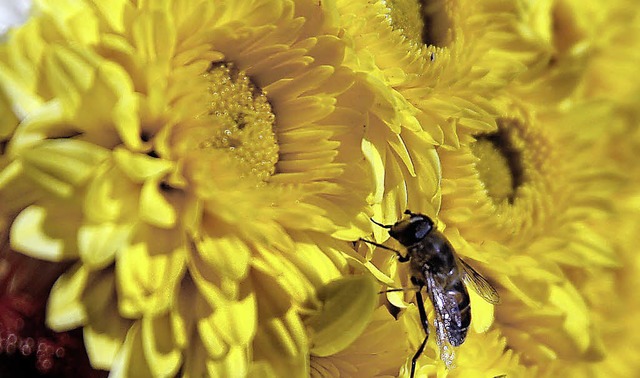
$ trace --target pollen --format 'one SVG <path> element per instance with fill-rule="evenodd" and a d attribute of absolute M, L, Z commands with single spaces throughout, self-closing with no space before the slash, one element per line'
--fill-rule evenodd
<path fill-rule="evenodd" d="M 484 134 L 477 137 L 475 142 L 471 146 L 472 153 L 477 157 L 476 167 L 479 177 L 484 185 L 488 195 L 496 204 L 504 201 L 513 202 L 518 188 L 522 183 L 523 178 L 522 155 L 512 142 L 512 137 L 506 126 L 509 122 L 504 121 L 498 123 L 502 126 L 495 132 L 490 134 Z"/>
<path fill-rule="evenodd" d="M 244 72 L 239 70 L 231 63 L 212 64 L 203 77 L 207 82 L 207 112 L 200 116 L 213 129 L 206 133 L 207 137 L 200 141 L 197 147 L 201 149 L 213 149 L 225 151 L 233 157 L 244 171 L 243 173 L 265 181 L 275 173 L 275 166 L 278 160 L 279 148 L 274 130 L 275 116 L 264 92 L 254 84 Z"/>

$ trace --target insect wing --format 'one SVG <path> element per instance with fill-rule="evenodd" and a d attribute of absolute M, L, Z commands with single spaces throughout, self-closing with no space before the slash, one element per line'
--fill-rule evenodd
<path fill-rule="evenodd" d="M 497 291 L 482 275 L 461 259 L 457 258 L 463 271 L 463 279 L 464 283 L 473 288 L 483 299 L 492 304 L 496 304 L 500 303 L 500 298 Z"/>
<path fill-rule="evenodd" d="M 436 340 L 440 350 L 440 357 L 449 369 L 452 367 L 455 356 L 453 346 L 459 346 L 464 341 L 464 337 L 452 336 L 451 330 L 460 328 L 462 324 L 461 316 L 456 302 L 454 297 L 447 295 L 443 288 L 437 283 L 432 275 L 427 274 L 427 290 L 433 305 L 435 314 L 434 322 L 436 334 Z"/>

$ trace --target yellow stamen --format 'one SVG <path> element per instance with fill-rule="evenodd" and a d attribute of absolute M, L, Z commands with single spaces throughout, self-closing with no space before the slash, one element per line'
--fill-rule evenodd
<path fill-rule="evenodd" d="M 513 123 L 506 120 L 499 120 L 501 126 L 497 132 L 490 134 L 482 135 L 477 137 L 475 142 L 470 146 L 473 153 L 478 159 L 476 166 L 480 179 L 483 183 L 489 197 L 497 204 L 505 200 L 512 202 L 516 194 L 516 190 L 522 183 L 523 178 L 522 157 L 518 149 L 514 146 L 513 137 L 505 125 L 510 125 Z"/>
<path fill-rule="evenodd" d="M 230 63 L 213 64 L 210 69 L 204 74 L 204 79 L 208 81 L 208 111 L 200 118 L 210 118 L 209 124 L 215 129 L 197 145 L 201 149 L 210 149 L 225 150 L 238 162 L 240 167 L 245 170 L 245 174 L 253 176 L 265 181 L 275 172 L 279 149 L 274 131 L 275 116 L 264 92 L 254 85 L 248 76 L 243 72 L 238 70 Z"/>

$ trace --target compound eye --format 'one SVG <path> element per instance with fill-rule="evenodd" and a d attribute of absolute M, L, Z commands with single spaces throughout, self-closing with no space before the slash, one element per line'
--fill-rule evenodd
<path fill-rule="evenodd" d="M 432 224 L 424 220 L 422 220 L 416 223 L 415 236 L 417 240 L 421 240 L 422 239 L 430 232 L 432 228 Z"/>
<path fill-rule="evenodd" d="M 424 215 L 411 213 L 410 218 L 402 220 L 394 224 L 389 231 L 390 236 L 399 241 L 403 246 L 410 246 L 419 242 L 429 234 L 433 228 L 433 223 L 430 218 Z"/>

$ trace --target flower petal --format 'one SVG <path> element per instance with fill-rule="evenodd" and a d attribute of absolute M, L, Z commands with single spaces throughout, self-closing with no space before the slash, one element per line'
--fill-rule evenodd
<path fill-rule="evenodd" d="M 214 310 L 214 312 L 209 321 L 215 324 L 224 340 L 230 345 L 244 346 L 249 344 L 255 335 L 257 322 L 257 312 L 255 295 L 251 294 L 238 301 L 231 301 Z"/>
<path fill-rule="evenodd" d="M 163 376 L 172 377 L 176 375 L 181 365 L 182 359 L 182 351 L 176 346 L 172 332 L 170 321 L 168 314 L 156 317 L 148 316 L 143 318 L 142 322 L 141 331 L 142 342 L 146 359 L 153 376 L 158 377 Z"/>
<path fill-rule="evenodd" d="M 110 372 L 109 377 L 121 378 L 134 377 L 138 377 L 142 378 L 153 377 L 149 364 L 144 355 L 144 345 L 141 334 L 141 322 L 138 321 L 131 326 L 128 331 L 126 337 L 115 358 Z"/>
<path fill-rule="evenodd" d="M 174 206 L 160 190 L 160 183 L 154 179 L 146 181 L 143 185 L 140 197 L 139 214 L 141 219 L 154 226 L 161 228 L 171 228 L 175 225 L 177 217 L 177 212 Z"/>
<path fill-rule="evenodd" d="M 102 223 L 97 225 L 85 224 L 79 227 L 78 234 L 78 246 L 80 257 L 89 269 L 102 269 L 109 265 L 113 262 L 116 252 L 125 245 L 126 240 L 130 233 L 131 226 L 127 225 L 119 225 L 111 223 Z"/>
<path fill-rule="evenodd" d="M 33 257 L 51 261 L 61 261 L 78 257 L 74 238 L 77 228 L 77 224 L 72 216 L 66 215 L 63 220 L 57 218 L 65 213 L 60 213 L 51 206 L 45 206 L 31 205 L 25 209 L 17 216 L 12 225 L 10 237 L 12 248 Z"/>
<path fill-rule="evenodd" d="M 66 272 L 58 279 L 51 290 L 48 301 L 46 319 L 48 327 L 54 330 L 59 331 L 67 330 L 75 328 L 85 323 L 87 319 L 87 314 L 82 300 L 82 296 L 88 279 L 88 272 L 86 268 L 81 265 L 76 264 L 73 269 Z"/>
<path fill-rule="evenodd" d="M 194 244 L 202 260 L 219 274 L 234 280 L 241 280 L 246 276 L 250 262 L 251 252 L 247 243 L 233 233 L 234 228 L 221 222 L 214 223 L 209 219 L 204 219 L 204 225 L 205 233 L 200 237 L 195 237 Z"/>
<path fill-rule="evenodd" d="M 186 265 L 186 255 L 185 248 L 181 243 L 181 239 L 178 235 L 165 232 L 159 234 L 165 236 L 158 240 L 158 236 L 151 244 L 153 230 L 151 228 L 140 232 L 139 236 L 144 235 L 145 243 L 134 240 L 129 246 L 122 248 L 118 256 L 116 267 L 116 273 L 118 294 L 118 306 L 123 316 L 130 318 L 136 318 L 146 314 L 157 314 L 168 310 L 174 303 L 178 284 L 182 278 Z"/>
<path fill-rule="evenodd" d="M 377 290 L 378 286 L 370 276 L 366 275 L 342 278 L 332 282 L 320 289 L 319 297 L 325 303 L 319 313 L 307 319 L 306 324 L 310 329 L 312 342 L 311 353 L 318 356 L 325 356 L 337 353 L 348 346 L 359 337 L 371 319 L 378 299 Z"/>
<path fill-rule="evenodd" d="M 113 153 L 114 160 L 119 168 L 133 181 L 138 183 L 142 183 L 151 178 L 157 178 L 169 172 L 172 168 L 174 166 L 172 162 L 162 159 L 155 158 L 142 154 L 134 153 L 122 148 L 116 148 Z"/>
<path fill-rule="evenodd" d="M 91 320 L 84 328 L 84 338 L 86 350 L 93 366 L 99 369 L 111 369 L 125 341 L 128 332 L 133 322 L 122 318 L 114 304 L 116 297 L 114 277 L 113 271 L 109 271 L 93 274 L 83 296 L 83 302 Z"/>
<path fill-rule="evenodd" d="M 44 188 L 63 197 L 68 197 L 74 192 L 76 188 L 88 179 L 102 160 L 106 158 L 106 150 L 93 144 L 73 139 L 57 139 L 44 141 L 31 148 L 21 151 L 21 155 L 25 173 Z"/>

